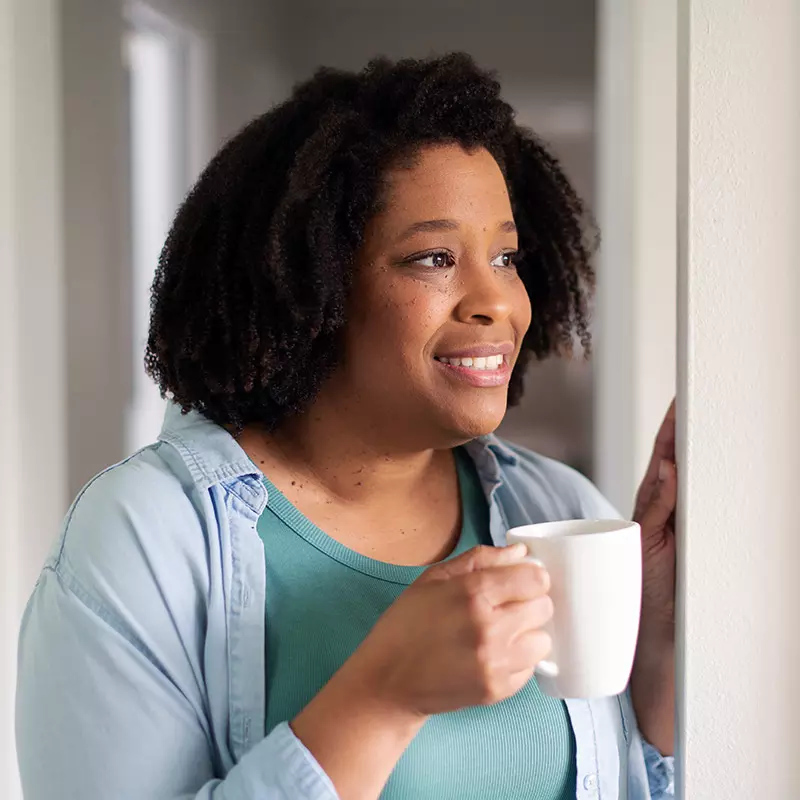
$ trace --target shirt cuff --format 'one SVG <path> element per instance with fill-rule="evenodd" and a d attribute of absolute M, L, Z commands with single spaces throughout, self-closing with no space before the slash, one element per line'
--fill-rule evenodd
<path fill-rule="evenodd" d="M 660 752 L 646 741 L 642 740 L 642 744 L 646 769 L 648 777 L 650 792 L 652 800 L 661 800 L 674 797 L 674 757 L 663 756 Z"/>
<path fill-rule="evenodd" d="M 259 789 L 252 794 L 245 794 L 246 797 L 263 797 L 268 800 L 340 800 L 333 783 L 311 753 L 294 734 L 287 722 L 279 725 L 242 759 L 242 764 L 249 761 L 248 768 L 257 770 L 260 774 L 253 788 Z"/>

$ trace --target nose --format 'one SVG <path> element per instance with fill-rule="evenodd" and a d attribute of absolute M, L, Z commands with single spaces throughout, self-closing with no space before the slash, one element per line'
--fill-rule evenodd
<path fill-rule="evenodd" d="M 507 320 L 512 313 L 513 307 L 508 276 L 498 275 L 498 269 L 488 264 L 474 264 L 461 271 L 462 292 L 453 313 L 459 322 L 476 325 L 491 325 Z"/>

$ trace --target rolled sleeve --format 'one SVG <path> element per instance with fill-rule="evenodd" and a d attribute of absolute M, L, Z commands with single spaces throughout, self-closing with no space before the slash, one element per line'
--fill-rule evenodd
<path fill-rule="evenodd" d="M 650 793 L 652 800 L 663 800 L 675 797 L 674 780 L 674 757 L 663 756 L 659 751 L 643 739 L 642 745 L 646 769 L 649 783 Z"/>
<path fill-rule="evenodd" d="M 241 786 L 241 792 L 235 797 L 260 798 L 297 798 L 303 800 L 339 800 L 332 782 L 313 756 L 294 734 L 286 722 L 277 727 L 239 763 L 240 774 L 236 776 L 236 783 Z"/>

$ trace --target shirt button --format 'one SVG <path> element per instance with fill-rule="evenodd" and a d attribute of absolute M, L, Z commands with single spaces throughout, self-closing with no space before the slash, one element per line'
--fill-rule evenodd
<path fill-rule="evenodd" d="M 594 774 L 589 774 L 584 777 L 583 784 L 584 788 L 588 791 L 592 791 L 596 790 L 597 786 L 597 776 Z"/>

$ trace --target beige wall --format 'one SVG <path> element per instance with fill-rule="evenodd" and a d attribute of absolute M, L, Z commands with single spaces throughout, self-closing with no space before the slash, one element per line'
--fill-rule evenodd
<path fill-rule="evenodd" d="M 800 797 L 800 636 L 798 477 L 800 473 L 800 358 L 798 354 L 797 304 L 800 297 L 800 147 L 800 7 L 795 0 L 681 0 L 680 11 L 679 195 L 679 384 L 681 497 L 679 585 L 679 641 L 682 645 L 679 675 L 679 743 L 685 774 L 679 785 L 679 798 L 694 800 Z"/>

